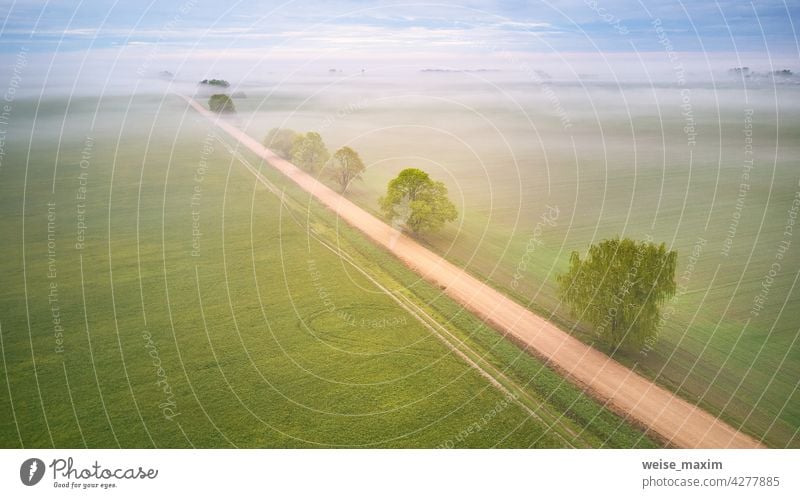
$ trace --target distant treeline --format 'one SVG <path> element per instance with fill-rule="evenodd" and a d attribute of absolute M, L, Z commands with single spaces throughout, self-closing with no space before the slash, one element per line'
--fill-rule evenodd
<path fill-rule="evenodd" d="M 199 84 L 204 85 L 216 86 L 226 88 L 230 86 L 230 84 L 227 80 L 219 79 L 204 79 L 199 82 Z"/>

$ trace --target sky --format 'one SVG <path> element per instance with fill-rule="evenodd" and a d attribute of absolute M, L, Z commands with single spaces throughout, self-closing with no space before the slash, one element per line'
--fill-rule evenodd
<path fill-rule="evenodd" d="M 663 0 L 439 1 L 433 2 L 336 0 L 332 1 L 174 0 L 101 1 L 97 0 L 3 0 L 0 4 L 0 59 L 4 68 L 12 68 L 22 52 L 33 69 L 47 67 L 51 78 L 76 67 L 102 69 L 111 65 L 128 67 L 128 71 L 148 72 L 192 68 L 193 73 L 219 73 L 257 66 L 277 71 L 328 65 L 351 70 L 384 66 L 466 69 L 493 69 L 529 63 L 549 75 L 565 78 L 587 73 L 622 74 L 644 68 L 669 76 L 678 62 L 697 74 L 738 66 L 767 71 L 788 67 L 800 72 L 800 48 L 796 31 L 800 24 L 800 3 L 796 0 L 765 0 L 754 2 L 738 0 Z"/>

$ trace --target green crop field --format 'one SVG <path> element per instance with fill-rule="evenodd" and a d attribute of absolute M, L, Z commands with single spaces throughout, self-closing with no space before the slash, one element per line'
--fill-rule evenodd
<path fill-rule="evenodd" d="M 215 134 L 211 125 L 175 97 L 137 96 L 16 101 L 0 173 L 1 230 L 0 347 L 3 376 L 0 391 L 0 447 L 280 447 L 335 446 L 358 447 L 654 447 L 656 442 L 585 395 L 534 358 L 497 334 L 328 213 L 272 170 Z M 261 168 L 269 184 L 258 183 L 246 166 Z M 248 126 L 245 110 L 236 118 Z"/>
<path fill-rule="evenodd" d="M 276 123 L 296 130 L 318 129 L 332 149 L 346 144 L 361 152 L 368 167 L 363 182 L 354 185 L 349 196 L 373 213 L 388 180 L 404 167 L 419 167 L 446 182 L 462 216 L 444 232 L 425 239 L 437 251 L 602 350 L 589 327 L 574 319 L 559 301 L 555 276 L 566 269 L 571 250 L 586 251 L 590 243 L 617 235 L 664 242 L 678 253 L 678 295 L 665 305 L 664 322 L 657 340 L 644 351 L 618 351 L 614 357 L 773 447 L 800 447 L 800 345 L 797 340 L 800 326 L 800 241 L 791 230 L 800 189 L 800 91 L 795 87 L 741 87 L 724 82 L 685 90 L 663 85 L 549 84 L 547 89 L 532 83 L 494 83 L 469 75 L 434 76 L 422 74 L 406 84 L 407 92 L 393 92 L 368 75 L 308 86 L 286 84 L 268 93 L 253 92 L 238 105 L 249 134 L 259 137 Z"/>

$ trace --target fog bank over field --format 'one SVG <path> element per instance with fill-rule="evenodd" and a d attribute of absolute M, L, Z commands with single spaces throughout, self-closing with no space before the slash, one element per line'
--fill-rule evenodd
<path fill-rule="evenodd" d="M 355 84 L 356 77 L 369 77 L 369 87 L 375 90 L 394 91 L 453 85 L 484 81 L 506 88 L 549 85 L 567 85 L 613 87 L 634 85 L 639 86 L 712 87 L 745 86 L 760 88 L 800 84 L 800 79 L 796 75 L 773 77 L 772 73 L 785 69 L 796 70 L 796 57 L 778 55 L 766 59 L 759 53 L 726 53 L 704 54 L 662 51 L 607 53 L 544 52 L 535 54 L 499 50 L 476 40 L 466 54 L 447 57 L 408 53 L 401 57 L 344 57 L 340 54 L 294 54 L 280 51 L 220 50 L 215 51 L 175 49 L 157 44 L 132 44 L 116 49 L 92 49 L 81 51 L 41 52 L 24 45 L 0 54 L 0 64 L 9 75 L 16 69 L 20 74 L 19 95 L 26 97 L 76 95 L 124 95 L 134 93 L 161 93 L 167 91 L 189 92 L 197 81 L 206 78 L 223 78 L 231 82 L 234 89 L 252 87 L 290 89 L 321 85 Z M 747 67 L 747 74 L 732 72 L 736 67 Z"/>

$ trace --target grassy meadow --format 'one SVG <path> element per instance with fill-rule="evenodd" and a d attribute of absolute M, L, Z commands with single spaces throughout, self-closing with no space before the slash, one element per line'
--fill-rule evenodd
<path fill-rule="evenodd" d="M 618 235 L 662 241 L 678 252 L 678 295 L 665 305 L 664 322 L 657 340 L 645 350 L 617 352 L 614 357 L 774 447 L 800 446 L 800 343 L 800 291 L 795 287 L 800 270 L 800 241 L 785 228 L 791 223 L 793 203 L 800 190 L 797 159 L 800 155 L 800 90 L 793 87 L 744 87 L 727 81 L 682 89 L 669 85 L 577 83 L 495 82 L 493 74 L 416 75 L 398 89 L 369 74 L 298 84 L 288 83 L 268 89 L 248 88 L 248 99 L 238 101 L 242 123 L 251 135 L 261 137 L 272 126 L 319 131 L 332 150 L 346 144 L 359 151 L 369 167 L 362 182 L 353 185 L 349 197 L 373 212 L 388 180 L 404 167 L 415 166 L 446 182 L 462 216 L 444 231 L 424 241 L 461 266 L 602 349 L 590 330 L 560 305 L 555 276 L 566 269 L 571 250 L 585 252 L 591 242 Z M 546 223 L 541 216 L 558 212 Z"/>
<path fill-rule="evenodd" d="M 4 377 L 0 391 L 0 447 L 654 447 L 660 444 L 606 409 L 462 309 L 317 205 L 272 170 L 215 134 L 211 125 L 174 96 L 17 100 L 0 170 L 1 242 L 0 341 Z M 356 198 L 367 205 L 398 162 L 378 163 L 377 148 L 363 147 L 366 139 L 356 144 L 373 164 Z M 448 256 L 466 259 L 483 220 L 477 216 L 455 237 Z M 246 98 L 237 119 L 257 136 L 281 122 L 249 124 Z M 481 243 L 469 266 L 472 271 L 487 271 L 485 257 L 497 249 Z M 503 232 L 513 225 L 492 224 L 492 237 L 508 236 L 517 245 L 524 232 Z M 331 125 L 322 135 L 333 144 L 352 128 Z M 261 169 L 269 185 L 259 184 L 245 165 Z M 552 252 L 557 235 L 548 232 L 546 249 Z M 461 179 L 478 193 L 480 180 Z M 453 231 L 430 243 L 441 247 Z M 512 249 L 496 261 L 513 261 Z"/>

